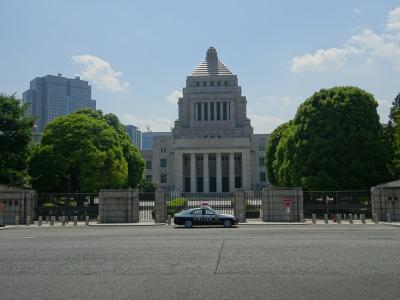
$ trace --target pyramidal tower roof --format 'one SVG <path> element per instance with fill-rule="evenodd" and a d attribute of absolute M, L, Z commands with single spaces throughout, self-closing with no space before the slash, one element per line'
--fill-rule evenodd
<path fill-rule="evenodd" d="M 210 47 L 207 51 L 206 55 L 206 59 L 192 72 L 192 76 L 200 76 L 221 75 L 233 75 L 232 73 L 218 58 L 216 49 L 214 47 Z"/>

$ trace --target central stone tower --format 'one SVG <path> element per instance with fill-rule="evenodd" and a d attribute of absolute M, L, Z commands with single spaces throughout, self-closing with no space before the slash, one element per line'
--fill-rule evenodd
<path fill-rule="evenodd" d="M 178 115 L 173 131 L 173 135 L 175 139 L 200 138 L 247 138 L 254 132 L 246 115 L 246 97 L 242 96 L 241 92 L 241 88 L 238 84 L 237 76 L 232 73 L 218 58 L 216 48 L 210 47 L 207 51 L 205 60 L 195 69 L 191 75 L 187 77 L 186 86 L 183 90 L 183 97 L 179 99 L 178 104 L 179 108 Z"/>

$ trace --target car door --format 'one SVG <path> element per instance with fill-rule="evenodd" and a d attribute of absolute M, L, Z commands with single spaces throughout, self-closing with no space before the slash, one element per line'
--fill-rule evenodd
<path fill-rule="evenodd" d="M 219 221 L 218 214 L 214 211 L 210 209 L 205 209 L 205 214 L 203 216 L 205 220 L 205 222 L 209 225 L 214 225 L 219 224 Z"/>
<path fill-rule="evenodd" d="M 193 210 L 193 224 L 195 225 L 199 225 L 203 224 L 203 213 L 201 209 L 197 209 Z"/>

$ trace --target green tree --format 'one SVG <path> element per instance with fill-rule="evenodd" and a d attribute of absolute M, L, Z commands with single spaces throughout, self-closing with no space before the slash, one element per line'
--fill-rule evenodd
<path fill-rule="evenodd" d="M 83 114 L 74 113 L 63 117 L 56 118 L 47 125 L 44 131 L 41 144 L 34 148 L 29 160 L 29 171 L 33 187 L 39 191 L 54 192 L 66 191 L 95 192 L 102 188 L 121 188 L 127 186 L 128 167 L 123 155 L 123 148 L 120 142 L 118 134 L 106 121 Z"/>
<path fill-rule="evenodd" d="M 389 179 L 390 177 L 387 165 L 388 159 L 382 139 L 382 129 L 376 109 L 377 103 L 372 95 L 356 87 L 336 87 L 321 90 L 308 99 L 300 106 L 292 123 L 284 132 L 276 148 L 275 160 L 273 164 L 278 184 L 290 186 L 301 186 L 306 189 L 329 190 L 364 189 Z"/>
<path fill-rule="evenodd" d="M 268 178 L 268 180 L 271 184 L 276 185 L 278 184 L 278 180 L 276 171 L 274 168 L 274 161 L 276 161 L 276 153 L 277 147 L 284 133 L 291 124 L 292 123 L 288 122 L 283 124 L 282 124 L 273 131 L 269 137 L 268 142 L 266 148 L 266 155 L 265 153 L 266 160 L 265 162 L 266 166 L 266 170 Z"/>
<path fill-rule="evenodd" d="M 32 138 L 33 130 L 33 120 L 25 116 L 26 106 L 22 105 L 20 101 L 14 95 L 8 96 L 0 93 L 0 183 L 20 186 L 26 184 L 26 163 L 25 163 L 29 149 L 29 145 Z"/>
<path fill-rule="evenodd" d="M 106 121 L 109 125 L 113 127 L 117 133 L 121 145 L 123 149 L 123 154 L 126 161 L 128 165 L 128 175 L 127 186 L 133 188 L 137 188 L 139 184 L 143 179 L 144 170 L 145 166 L 145 162 L 142 157 L 136 146 L 132 144 L 123 124 L 121 124 L 117 116 L 113 114 L 105 114 L 104 116 L 101 110 L 96 111 L 88 109 L 84 109 L 77 112 L 79 114 L 83 114 L 88 115 L 97 119 Z"/>

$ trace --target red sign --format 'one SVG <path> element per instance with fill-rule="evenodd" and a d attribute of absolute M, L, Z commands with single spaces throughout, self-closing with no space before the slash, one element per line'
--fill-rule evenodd
<path fill-rule="evenodd" d="M 290 208 L 292 200 L 291 198 L 285 198 L 284 201 L 286 207 L 289 208 Z"/>

